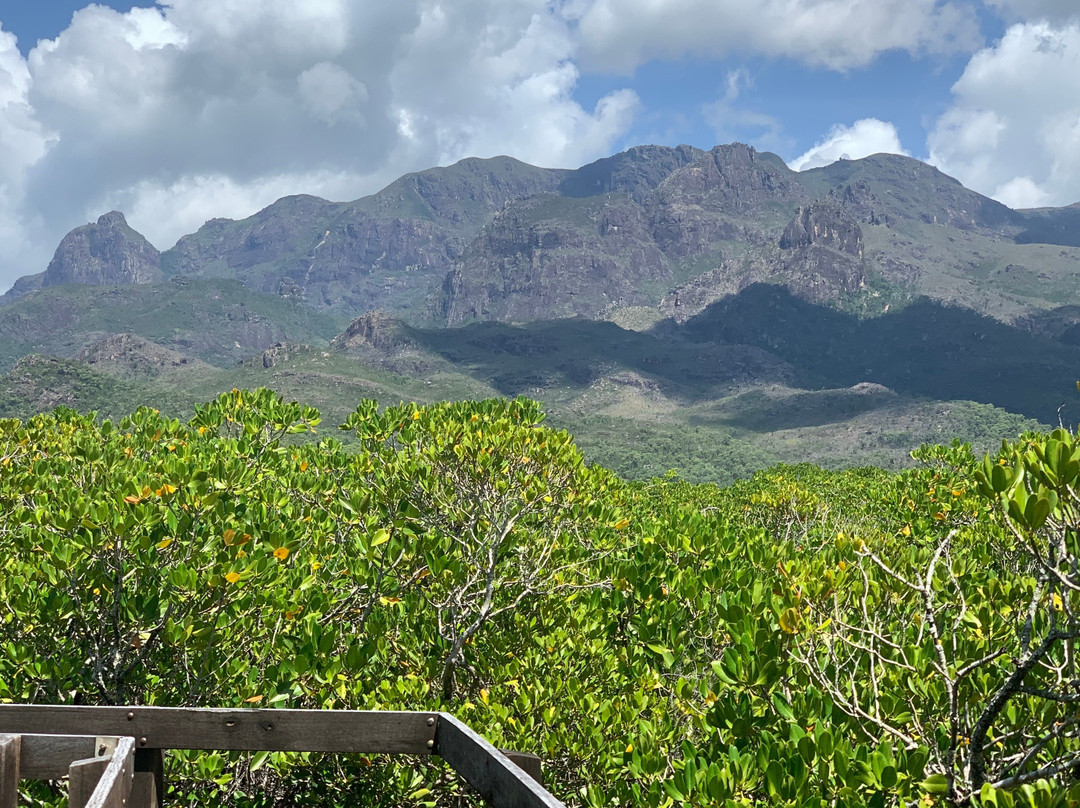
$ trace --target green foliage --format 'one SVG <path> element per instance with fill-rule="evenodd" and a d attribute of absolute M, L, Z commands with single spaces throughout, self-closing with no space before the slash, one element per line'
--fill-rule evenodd
<path fill-rule="evenodd" d="M 965 779 L 978 738 L 971 725 L 1022 663 L 1024 611 L 1034 598 L 1030 648 L 1071 626 L 1075 592 L 1021 551 L 1073 543 L 1071 482 L 1080 474 L 1072 435 L 1031 435 L 980 465 L 965 445 L 922 450 L 923 467 L 894 475 L 875 468 L 830 473 L 812 466 L 775 467 L 725 489 L 670 477 L 632 484 L 585 463 L 568 434 L 545 427 L 540 406 L 525 399 L 389 407 L 364 400 L 342 426 L 353 441 L 294 442 L 319 427 L 319 413 L 264 390 L 236 390 L 200 407 L 188 424 L 145 407 L 115 423 L 61 410 L 25 421 L 0 419 L 0 596 L 8 607 L 0 623 L 0 700 L 62 703 L 450 710 L 498 746 L 540 754 L 551 791 L 573 806 L 880 806 L 945 801 L 1056 808 L 1078 798 L 1069 768 L 1047 769 L 1077 752 L 1069 679 L 1056 680 L 1063 657 L 1045 655 L 1023 690 L 1011 690 L 985 732 L 984 779 L 968 792 Z M 172 797 L 179 805 L 228 800 L 240 805 L 459 805 L 469 801 L 459 783 L 435 760 L 175 752 L 170 758 Z M 1040 732 L 1054 735 L 1018 767 L 1008 761 Z M 943 666 L 929 624 L 936 621 L 946 642 Z"/>

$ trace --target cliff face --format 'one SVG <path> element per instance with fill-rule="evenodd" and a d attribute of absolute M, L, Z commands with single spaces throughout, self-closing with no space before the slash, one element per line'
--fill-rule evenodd
<path fill-rule="evenodd" d="M 626 195 L 612 195 L 576 200 L 554 197 L 534 198 L 513 206 L 495 219 L 475 241 L 447 278 L 440 314 L 450 326 L 473 320 L 520 321 L 566 317 L 595 317 L 612 303 L 647 304 L 646 286 L 670 279 L 670 265 L 653 238 L 645 212 Z"/>
<path fill-rule="evenodd" d="M 76 228 L 62 240 L 41 280 L 42 287 L 71 283 L 94 285 L 113 285 L 151 283 L 161 278 L 159 252 L 144 237 L 129 226 L 122 213 L 114 211 L 103 215 L 95 223 Z"/>
<path fill-rule="evenodd" d="M 294 299 L 319 310 L 353 311 L 383 304 L 392 309 L 407 308 L 443 277 L 462 248 L 461 239 L 433 222 L 420 218 L 372 216 L 353 205 L 340 205 L 312 197 L 288 197 L 244 221 L 211 220 L 193 235 L 184 237 L 163 258 L 164 268 L 173 275 L 234 277 L 256 291 Z"/>
<path fill-rule="evenodd" d="M 840 207 L 836 205 L 826 203 L 809 205 L 800 208 L 784 230 L 779 242 L 780 249 L 796 249 L 817 245 L 851 255 L 861 259 L 863 255 L 863 235 L 858 223 L 844 215 Z"/>

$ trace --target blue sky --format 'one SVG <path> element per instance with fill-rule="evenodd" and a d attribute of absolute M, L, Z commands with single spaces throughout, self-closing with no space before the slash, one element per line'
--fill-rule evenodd
<path fill-rule="evenodd" d="M 508 154 L 539 165 L 576 166 L 639 143 L 712 145 L 737 140 L 780 154 L 795 170 L 887 150 L 929 161 L 976 190 L 1018 207 L 1080 201 L 1080 4 L 1073 0 L 638 0 L 172 0 L 163 5 L 93 4 L 68 0 L 0 0 L 0 291 L 21 275 L 42 270 L 65 231 L 117 207 L 162 250 L 212 216 L 245 216 L 285 194 L 305 192 L 342 200 L 370 193 L 405 172 L 472 156 Z"/>

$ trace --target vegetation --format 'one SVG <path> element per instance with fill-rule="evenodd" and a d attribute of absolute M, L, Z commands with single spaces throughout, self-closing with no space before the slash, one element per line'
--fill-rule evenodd
<path fill-rule="evenodd" d="M 1070 433 L 1030 433 L 981 462 L 963 445 L 922 449 L 920 467 L 897 473 L 872 468 L 832 472 L 812 466 L 778 466 L 724 489 L 669 477 L 631 484 L 584 460 L 567 433 L 545 427 L 539 405 L 525 399 L 379 407 L 365 400 L 343 424 L 351 446 L 320 434 L 320 413 L 265 390 L 234 390 L 199 408 L 187 424 L 145 407 L 116 422 L 65 410 L 0 424 L 0 701 L 449 710 L 500 746 L 539 753 L 551 791 L 574 806 L 788 806 L 987 805 L 1057 807 L 1080 801 L 1075 641 L 1080 636 L 1076 481 L 1080 474 L 1080 446 Z M 438 760 L 326 759 L 310 754 L 176 754 L 170 756 L 172 796 L 178 803 L 439 806 L 473 803 Z"/>

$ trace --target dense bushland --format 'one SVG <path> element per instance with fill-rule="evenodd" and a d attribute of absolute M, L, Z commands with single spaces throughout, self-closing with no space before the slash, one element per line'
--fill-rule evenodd
<path fill-rule="evenodd" d="M 981 464 L 963 447 L 925 449 L 923 467 L 895 475 L 874 468 L 832 473 L 809 466 L 775 468 L 726 489 L 667 479 L 633 485 L 598 467 L 587 467 L 568 433 L 543 428 L 539 405 L 522 399 L 387 408 L 364 401 L 342 427 L 356 437 L 348 450 L 332 438 L 297 440 L 320 426 L 318 412 L 260 390 L 231 392 L 200 408 L 187 425 L 145 408 L 116 423 L 65 410 L 0 425 L 0 701 L 65 703 L 449 710 L 497 744 L 542 755 L 550 789 L 573 806 L 881 805 L 918 804 L 1076 805 L 1080 687 L 1073 646 L 1080 635 L 1075 495 L 1080 455 L 1070 434 L 1031 435 Z M 170 775 L 176 801 L 226 799 L 241 805 L 298 804 L 457 805 L 471 800 L 438 760 L 269 755 L 173 754 Z"/>

